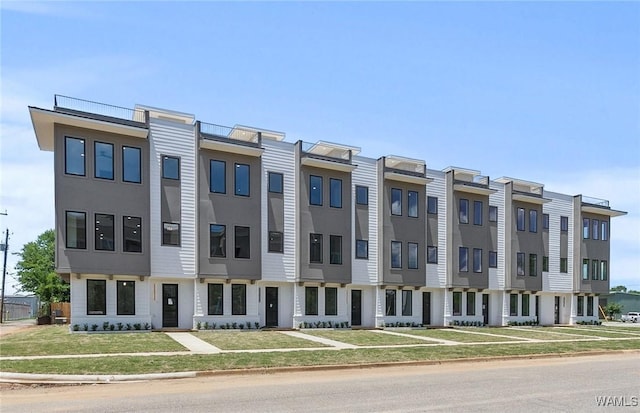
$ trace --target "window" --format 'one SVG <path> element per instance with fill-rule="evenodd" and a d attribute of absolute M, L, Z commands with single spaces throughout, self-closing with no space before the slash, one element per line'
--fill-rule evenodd
<path fill-rule="evenodd" d="M 468 217 L 469 201 L 466 199 L 460 199 L 459 202 L 459 223 L 463 224 L 467 224 L 469 221 L 468 222 L 469 215 Z"/>
<path fill-rule="evenodd" d="M 97 280 L 87 279 L 87 315 L 106 315 L 106 280 Z"/>
<path fill-rule="evenodd" d="M 518 252 L 517 255 L 517 276 L 524 276 L 525 274 L 525 253 Z"/>
<path fill-rule="evenodd" d="M 330 235 L 330 264 L 342 264 L 342 236 L 334 235 Z"/>
<path fill-rule="evenodd" d="M 391 241 L 391 268 L 402 268 L 402 243 L 398 241 Z"/>
<path fill-rule="evenodd" d="M 548 272 L 549 270 L 549 257 L 547 256 L 543 256 L 542 265 L 542 271 L 544 272 Z"/>
<path fill-rule="evenodd" d="M 66 211 L 66 248 L 75 249 L 86 249 L 86 215 L 84 212 Z"/>
<path fill-rule="evenodd" d="M 587 305 L 586 312 L 587 316 L 593 316 L 594 314 L 594 300 L 593 296 L 588 296 L 587 299 Z"/>
<path fill-rule="evenodd" d="M 235 164 L 235 173 L 234 177 L 235 183 L 235 195 L 240 196 L 250 196 L 250 166 L 246 164 Z"/>
<path fill-rule="evenodd" d="M 98 142 L 94 142 L 94 174 L 95 178 L 114 180 L 114 149 L 113 144 Z"/>
<path fill-rule="evenodd" d="M 396 290 L 388 289 L 385 292 L 385 315 L 388 316 L 395 316 L 396 314 Z"/>
<path fill-rule="evenodd" d="M 429 196 L 427 198 L 427 213 L 430 214 L 438 214 L 438 198 Z"/>
<path fill-rule="evenodd" d="M 517 231 L 525 231 L 525 209 L 523 208 L 517 208 Z"/>
<path fill-rule="evenodd" d="M 217 224 L 210 224 L 210 257 L 215 257 L 226 258 L 226 226 Z"/>
<path fill-rule="evenodd" d="M 538 211 L 536 210 L 529 210 L 529 232 L 536 233 L 537 233 L 537 228 L 538 224 L 537 221 Z"/>
<path fill-rule="evenodd" d="M 337 315 L 337 288 L 331 287 L 325 287 L 325 316 L 333 316 Z"/>
<path fill-rule="evenodd" d="M 402 215 L 402 189 L 392 188 L 391 191 L 391 214 L 394 215 L 398 215 L 398 216 Z"/>
<path fill-rule="evenodd" d="M 461 314 L 461 307 L 462 293 L 460 292 L 453 292 L 453 316 L 460 316 Z"/>
<path fill-rule="evenodd" d="M 223 315 L 223 284 L 217 284 L 209 283 L 208 286 L 208 315 Z"/>
<path fill-rule="evenodd" d="M 560 227 L 561 231 L 566 232 L 568 231 L 568 217 L 564 216 L 561 216 L 560 219 Z"/>
<path fill-rule="evenodd" d="M 588 280 L 589 278 L 589 259 L 583 259 L 582 272 L 582 279 L 584 280 Z"/>
<path fill-rule="evenodd" d="M 305 315 L 318 315 L 318 287 L 305 287 Z"/>
<path fill-rule="evenodd" d="M 459 247 L 459 272 L 467 272 L 468 270 L 468 248 L 466 247 Z"/>
<path fill-rule="evenodd" d="M 537 276 L 537 254 L 529 254 L 529 276 Z"/>
<path fill-rule="evenodd" d="M 268 252 L 272 252 L 283 253 L 283 233 L 275 231 L 269 231 Z"/>
<path fill-rule="evenodd" d="M 606 221 L 602 221 L 601 224 L 601 240 L 603 241 L 607 241 L 608 237 L 608 222 Z"/>
<path fill-rule="evenodd" d="M 134 147 L 123 146 L 122 151 L 123 182 L 141 183 L 141 149 Z"/>
<path fill-rule="evenodd" d="M 402 316 L 411 316 L 412 314 L 412 290 L 402 290 Z"/>
<path fill-rule="evenodd" d="M 356 240 L 356 259 L 368 259 L 368 241 L 364 240 Z"/>
<path fill-rule="evenodd" d="M 408 244 L 408 268 L 411 269 L 418 269 L 418 261 L 419 263 L 418 256 L 418 243 L 414 243 L 410 242 Z"/>
<path fill-rule="evenodd" d="M 568 259 L 566 258 L 560 258 L 560 272 L 563 273 L 567 273 L 568 271 Z"/>
<path fill-rule="evenodd" d="M 232 315 L 246 315 L 246 284 L 232 284 Z"/>
<path fill-rule="evenodd" d="M 483 225 L 483 202 L 481 201 L 474 201 L 474 225 Z"/>
<path fill-rule="evenodd" d="M 114 251 L 114 216 L 106 214 L 95 214 L 95 250 Z"/>
<path fill-rule="evenodd" d="M 518 294 L 510 294 L 510 316 L 517 316 L 518 314 Z"/>
<path fill-rule="evenodd" d="M 584 218 L 583 221 L 583 239 L 589 239 L 590 221 L 588 218 Z"/>
<path fill-rule="evenodd" d="M 356 204 L 361 205 L 368 205 L 368 187 L 360 186 L 356 186 Z"/>
<path fill-rule="evenodd" d="M 599 261 L 595 259 L 593 260 L 592 261 L 591 271 L 592 273 L 592 280 L 599 280 L 600 277 L 599 272 L 600 268 Z"/>
<path fill-rule="evenodd" d="M 524 316 L 529 316 L 530 314 L 530 295 L 528 294 L 523 294 L 522 296 L 521 309 L 521 315 Z"/>
<path fill-rule="evenodd" d="M 330 178 L 330 207 L 335 208 L 342 208 L 342 180 L 338 179 Z"/>
<path fill-rule="evenodd" d="M 162 178 L 166 179 L 179 180 L 179 173 L 180 167 L 179 162 L 180 164 L 179 158 L 175 157 L 167 156 L 162 156 Z"/>
<path fill-rule="evenodd" d="M 419 193 L 415 191 L 408 191 L 408 216 L 411 217 L 418 217 L 419 213 L 419 207 L 418 209 L 419 201 Z"/>
<path fill-rule="evenodd" d="M 117 281 L 117 315 L 135 315 L 135 281 Z"/>
<path fill-rule="evenodd" d="M 82 139 L 73 138 L 69 137 L 65 137 L 65 173 L 72 175 L 85 176 L 85 141 Z"/>
<path fill-rule="evenodd" d="M 583 316 L 584 314 L 584 296 L 578 296 L 577 299 L 577 316 Z"/>
<path fill-rule="evenodd" d="M 603 260 L 600 263 L 600 276 L 602 281 L 606 281 L 608 276 L 608 270 L 607 261 Z"/>
<path fill-rule="evenodd" d="M 489 206 L 489 222 L 497 222 L 498 220 L 498 207 L 496 206 Z"/>
<path fill-rule="evenodd" d="M 310 181 L 310 196 L 309 200 L 310 204 L 311 205 L 323 206 L 323 178 L 320 176 L 310 175 L 309 181 Z"/>
<path fill-rule="evenodd" d="M 473 272 L 478 273 L 482 272 L 482 249 L 473 248 Z"/>
<path fill-rule="evenodd" d="M 489 251 L 489 268 L 497 268 L 497 259 L 498 261 L 497 255 L 497 251 Z"/>
<path fill-rule="evenodd" d="M 243 226 L 235 226 L 235 258 L 250 259 L 250 228 Z"/>
<path fill-rule="evenodd" d="M 283 193 L 283 174 L 279 173 L 272 172 L 268 172 L 268 191 L 272 193 Z"/>
<path fill-rule="evenodd" d="M 170 223 L 164 222 L 163 226 L 162 245 L 169 245 L 180 246 L 180 224 L 176 223 Z"/>
<path fill-rule="evenodd" d="M 322 234 L 310 234 L 310 256 L 309 254 L 310 263 L 323 263 L 323 249 L 322 251 L 323 238 Z"/>
<path fill-rule="evenodd" d="M 476 293 L 474 292 L 467 292 L 466 295 L 467 302 L 466 315 L 470 316 L 474 316 L 475 315 L 475 311 L 476 303 L 475 305 L 476 299 Z"/>
<path fill-rule="evenodd" d="M 142 240 L 141 217 L 125 216 L 123 218 L 123 252 L 134 252 L 138 253 L 142 252 Z"/>
<path fill-rule="evenodd" d="M 550 219 L 549 214 L 543 214 L 543 228 L 544 230 L 548 230 L 549 228 Z"/>
<path fill-rule="evenodd" d="M 428 246 L 427 249 L 427 263 L 432 264 L 437 264 L 438 262 L 438 248 L 435 246 Z"/>
<path fill-rule="evenodd" d="M 599 234 L 600 224 L 599 220 L 595 219 L 593 219 L 592 222 L 592 239 L 594 240 L 598 240 L 599 238 Z"/>
<path fill-rule="evenodd" d="M 217 160 L 210 160 L 210 192 L 215 193 L 226 193 L 226 162 Z"/>

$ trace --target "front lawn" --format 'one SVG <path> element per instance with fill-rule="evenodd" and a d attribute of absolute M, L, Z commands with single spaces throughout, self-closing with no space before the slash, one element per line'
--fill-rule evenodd
<path fill-rule="evenodd" d="M 382 333 L 364 330 L 303 330 L 302 333 L 324 338 L 344 343 L 360 346 L 395 345 L 424 344 L 429 344 L 426 341 L 409 337 L 405 337 Z"/>
<path fill-rule="evenodd" d="M 288 348 L 313 348 L 326 347 L 323 344 L 300 338 L 292 337 L 282 333 L 273 331 L 230 332 L 222 331 L 201 331 L 193 334 L 197 337 L 223 350 L 242 350 L 265 349 Z"/>

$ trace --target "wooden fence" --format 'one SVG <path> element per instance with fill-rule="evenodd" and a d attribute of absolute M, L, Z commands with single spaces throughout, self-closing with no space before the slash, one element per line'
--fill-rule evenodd
<path fill-rule="evenodd" d="M 59 302 L 57 303 L 51 303 L 51 319 L 52 323 L 56 323 L 56 317 L 58 323 L 62 322 L 63 323 L 69 323 L 71 318 L 71 310 L 69 302 Z"/>

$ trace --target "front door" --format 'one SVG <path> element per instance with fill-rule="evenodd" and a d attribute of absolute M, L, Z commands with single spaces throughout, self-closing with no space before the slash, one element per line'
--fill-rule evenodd
<path fill-rule="evenodd" d="M 485 325 L 489 325 L 489 294 L 482 294 L 482 309 L 483 321 Z"/>
<path fill-rule="evenodd" d="M 540 320 L 539 313 L 539 308 L 540 296 L 536 295 L 535 298 L 535 316 L 536 316 L 538 321 Z"/>
<path fill-rule="evenodd" d="M 360 326 L 362 322 L 361 321 L 361 296 L 362 290 L 351 290 L 351 326 Z"/>
<path fill-rule="evenodd" d="M 432 324 L 431 323 L 431 293 L 429 292 L 423 292 L 422 295 L 422 323 L 424 326 Z"/>
<path fill-rule="evenodd" d="M 162 284 L 163 310 L 163 327 L 178 327 L 178 284 Z"/>
<path fill-rule="evenodd" d="M 265 287 L 265 323 L 266 327 L 278 327 L 278 287 Z"/>
<path fill-rule="evenodd" d="M 560 322 L 560 297 L 558 296 L 553 297 L 555 298 L 554 317 L 554 324 L 559 324 Z"/>

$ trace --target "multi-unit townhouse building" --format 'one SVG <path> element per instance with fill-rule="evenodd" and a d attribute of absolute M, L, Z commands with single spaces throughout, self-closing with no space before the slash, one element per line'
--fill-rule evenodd
<path fill-rule="evenodd" d="M 192 328 L 198 323 L 233 323 L 288 328 L 321 321 L 367 327 L 382 326 L 397 322 L 441 326 L 463 321 L 502 326 L 514 321 L 537 321 L 542 324 L 566 324 L 598 318 L 598 295 L 609 292 L 610 219 L 626 213 L 609 208 L 607 201 L 549 192 L 539 183 L 505 177 L 492 180 L 475 170 L 451 167 L 442 171 L 428 169 L 424 161 L 394 155 L 373 159 L 360 156 L 358 147 L 326 142 L 287 142 L 283 133 L 243 126 L 227 127 L 197 121 L 193 115 L 145 106 L 127 109 L 56 95 L 54 110 L 29 107 L 39 149 L 54 152 L 55 189 L 56 271 L 71 284 L 72 324 L 148 323 L 156 328 Z"/>

